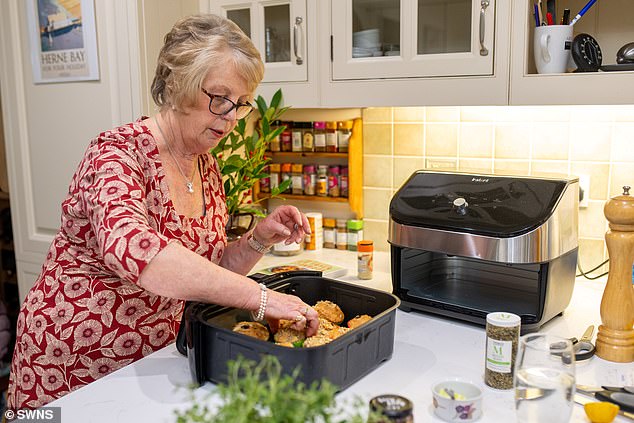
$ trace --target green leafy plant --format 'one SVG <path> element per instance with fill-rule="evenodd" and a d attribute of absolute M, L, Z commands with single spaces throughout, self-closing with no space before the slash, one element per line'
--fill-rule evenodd
<path fill-rule="evenodd" d="M 266 150 L 272 139 L 279 136 L 286 126 L 273 127 L 271 123 L 278 119 L 289 108 L 280 106 L 282 99 L 282 93 L 279 89 L 272 98 L 269 105 L 261 95 L 257 97 L 256 104 L 260 117 L 254 128 L 250 128 L 247 121 L 248 117 L 239 120 L 233 131 L 220 141 L 218 145 L 212 149 L 211 153 L 217 161 L 223 177 L 227 208 L 229 214 L 252 213 L 258 216 L 264 215 L 261 209 L 255 206 L 261 199 L 251 200 L 252 187 L 260 180 L 269 176 L 265 169 L 270 160 L 265 154 Z M 290 186 L 291 180 L 283 181 L 278 187 L 272 187 L 270 197 L 277 197 Z"/>
<path fill-rule="evenodd" d="M 299 368 L 290 374 L 283 374 L 281 364 L 275 356 L 267 355 L 259 363 L 241 358 L 228 363 L 228 379 L 226 383 L 218 384 L 216 392 L 211 394 L 219 397 L 221 405 L 215 410 L 211 410 L 204 402 L 197 401 L 192 397 L 193 404 L 189 409 L 176 412 L 178 423 L 202 422 L 213 423 L 302 423 L 318 422 L 329 423 L 375 423 L 380 421 L 380 416 L 367 412 L 368 406 L 358 397 L 350 407 L 337 406 L 335 399 L 336 387 L 326 380 L 312 383 L 308 386 L 298 381 Z M 345 409 L 354 411 L 353 415 L 346 415 Z"/>

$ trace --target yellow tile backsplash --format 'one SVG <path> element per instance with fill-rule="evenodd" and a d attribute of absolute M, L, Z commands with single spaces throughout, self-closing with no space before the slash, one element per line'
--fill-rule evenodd
<path fill-rule="evenodd" d="M 386 251 L 390 248 L 387 240 L 389 219 L 388 208 L 390 197 L 415 170 L 426 168 L 458 169 L 467 171 L 479 169 L 522 175 L 545 173 L 557 173 L 567 175 L 588 175 L 590 179 L 589 206 L 579 210 L 579 261 L 584 270 L 592 269 L 608 257 L 604 239 L 607 223 L 603 214 L 604 203 L 609 197 L 621 194 L 623 185 L 634 185 L 634 105 L 622 106 L 546 106 L 369 108 L 362 110 L 364 125 L 364 208 L 366 237 L 373 239 L 377 250 Z"/>

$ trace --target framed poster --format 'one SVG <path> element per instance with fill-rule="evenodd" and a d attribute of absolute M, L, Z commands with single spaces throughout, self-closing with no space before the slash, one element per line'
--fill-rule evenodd
<path fill-rule="evenodd" d="M 27 16 L 30 44 L 31 59 L 35 83 L 50 83 L 95 80 L 99 80 L 99 69 L 96 38 L 94 7 L 93 0 L 27 0 Z"/>

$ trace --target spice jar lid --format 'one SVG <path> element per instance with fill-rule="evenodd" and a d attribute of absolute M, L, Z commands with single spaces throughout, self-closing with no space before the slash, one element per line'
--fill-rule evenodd
<path fill-rule="evenodd" d="M 352 129 L 353 127 L 353 123 L 355 123 L 351 120 L 348 120 L 344 121 L 340 121 L 337 123 L 339 128 L 342 129 Z"/>
<path fill-rule="evenodd" d="M 291 163 L 282 163 L 281 166 L 281 172 L 287 172 L 285 173 L 291 172 Z"/>
<path fill-rule="evenodd" d="M 305 173 L 315 173 L 315 165 L 311 165 L 307 164 L 308 165 L 304 165 L 303 168 Z"/>
<path fill-rule="evenodd" d="M 492 325 L 504 327 L 513 327 L 521 325 L 521 318 L 517 315 L 512 313 L 504 312 L 494 312 L 492 313 L 488 313 L 486 317 L 486 322 Z"/>
<path fill-rule="evenodd" d="M 363 220 L 351 219 L 347 221 L 347 228 L 351 230 L 359 230 L 363 228 Z"/>
<path fill-rule="evenodd" d="M 411 401 L 403 396 L 387 394 L 374 397 L 370 401 L 370 409 L 375 412 L 378 412 L 387 417 L 392 418 L 404 418 L 412 415 L 413 411 L 413 405 Z"/>
<path fill-rule="evenodd" d="M 271 172 L 280 172 L 280 164 L 278 163 L 272 163 L 269 165 L 270 171 Z"/>
<path fill-rule="evenodd" d="M 313 128 L 316 129 L 320 130 L 325 129 L 325 121 L 314 121 L 313 124 Z"/>
<path fill-rule="evenodd" d="M 344 219 L 336 219 L 336 227 L 341 229 L 345 229 L 346 227 L 346 220 Z"/>
<path fill-rule="evenodd" d="M 323 222 L 324 226 L 329 227 L 335 227 L 336 223 L 334 218 L 324 218 Z"/>
<path fill-rule="evenodd" d="M 329 129 L 336 129 L 337 125 L 337 122 L 335 121 L 327 121 L 326 124 L 326 128 Z"/>
<path fill-rule="evenodd" d="M 373 241 L 369 240 L 363 240 L 357 242 L 357 250 L 360 252 L 372 252 L 373 250 Z"/>

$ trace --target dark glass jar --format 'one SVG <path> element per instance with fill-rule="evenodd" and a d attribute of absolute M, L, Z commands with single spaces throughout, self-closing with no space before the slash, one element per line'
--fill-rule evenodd
<path fill-rule="evenodd" d="M 411 401 L 404 397 L 396 395 L 387 394 L 375 397 L 370 400 L 370 411 L 377 414 L 386 417 L 380 421 L 383 423 L 413 423 L 413 405 Z"/>

